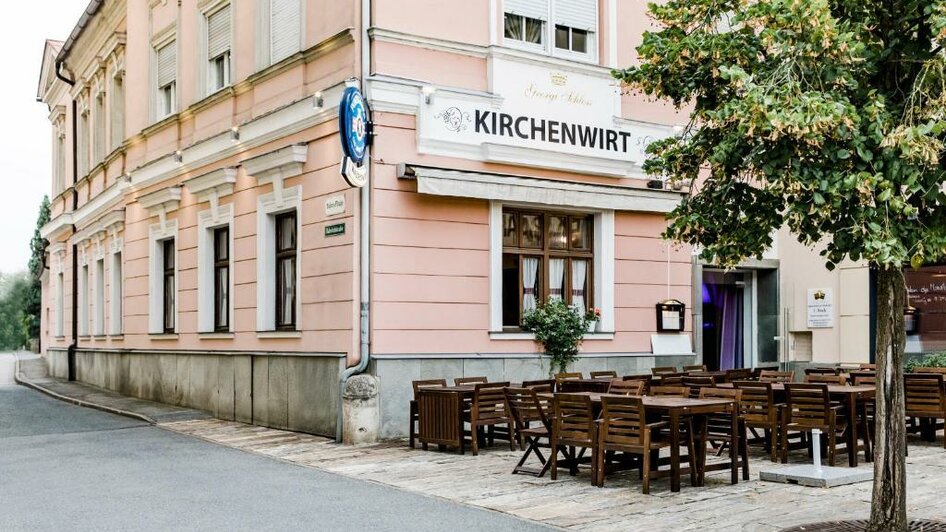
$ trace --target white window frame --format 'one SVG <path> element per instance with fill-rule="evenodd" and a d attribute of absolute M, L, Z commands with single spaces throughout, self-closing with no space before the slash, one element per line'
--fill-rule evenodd
<path fill-rule="evenodd" d="M 78 280 L 78 321 L 78 336 L 83 337 L 89 336 L 89 299 L 88 295 L 89 287 L 89 267 L 87 258 L 84 253 L 80 260 Z"/>
<path fill-rule="evenodd" d="M 121 336 L 123 333 L 123 298 L 124 294 L 123 285 L 124 278 L 123 274 L 124 268 L 123 261 L 122 238 L 113 239 L 110 266 L 109 326 L 109 335 L 116 336 Z"/>
<path fill-rule="evenodd" d="M 257 70 L 261 70 L 267 67 L 286 59 L 282 58 L 274 61 L 272 55 L 271 22 L 271 4 L 272 0 L 258 0 L 256 51 L 256 56 Z M 304 49 L 306 30 L 306 1 L 299 0 L 300 4 L 299 12 L 300 36 L 300 41 L 298 47 L 298 52 Z"/>
<path fill-rule="evenodd" d="M 175 28 L 173 24 L 152 38 L 150 54 L 150 80 L 149 84 L 151 88 L 151 114 L 153 121 L 159 121 L 176 113 L 178 109 L 177 83 L 180 78 L 180 47 Z M 158 73 L 158 51 L 167 46 L 177 46 L 175 61 L 175 73 L 174 80 L 168 84 L 159 86 Z M 166 87 L 170 92 L 170 98 L 169 107 L 166 107 L 164 93 Z"/>
<path fill-rule="evenodd" d="M 592 212 L 594 220 L 593 277 L 593 299 L 595 306 L 601 310 L 601 317 L 599 321 L 600 333 L 613 334 L 615 330 L 614 312 L 615 274 L 615 211 L 595 209 L 571 209 L 560 206 L 519 203 L 509 203 L 493 200 L 490 204 L 489 224 L 490 238 L 490 273 L 489 277 L 490 289 L 490 317 L 489 332 L 495 337 L 528 337 L 531 333 L 512 333 L 504 332 L 502 311 L 503 291 L 502 283 L 503 229 L 503 206 L 560 212 Z"/>
<path fill-rule="evenodd" d="M 77 128 L 77 138 L 76 149 L 77 167 L 78 175 L 74 178 L 77 181 L 88 174 L 90 170 L 89 162 L 90 160 L 89 146 L 90 128 L 90 112 L 87 108 L 80 111 L 79 122 Z"/>
<path fill-rule="evenodd" d="M 200 31 L 198 58 L 202 58 L 198 62 L 199 73 L 198 78 L 200 85 L 200 95 L 209 96 L 232 85 L 232 78 L 234 67 L 233 45 L 236 40 L 234 18 L 236 6 L 229 0 L 217 0 L 201 4 L 198 14 Z M 224 83 L 218 87 L 213 84 L 215 73 L 215 67 L 214 58 L 209 58 L 209 18 L 227 6 L 230 6 L 230 34 L 229 47 L 225 55 L 226 67 L 224 71 Z"/>
<path fill-rule="evenodd" d="M 107 95 L 105 91 L 99 91 L 92 99 L 91 103 L 93 111 L 92 116 L 93 123 L 92 126 L 92 166 L 99 164 L 105 159 L 108 142 L 106 137 L 107 133 Z"/>
<path fill-rule="evenodd" d="M 547 20 L 543 21 L 543 42 L 541 46 L 519 40 L 506 38 L 504 28 L 506 15 L 510 11 L 503 10 L 502 29 L 498 32 L 502 37 L 502 42 L 506 47 L 540 53 L 569 60 L 590 63 L 597 63 L 600 55 L 600 22 L 596 23 L 595 31 L 588 31 L 588 51 L 584 53 L 558 49 L 555 45 L 555 32 L 556 22 L 555 13 L 557 0 L 548 0 L 548 9 Z M 595 0 L 595 19 L 599 20 L 601 9 L 600 4 L 602 0 Z M 615 18 L 613 10 L 609 18 Z"/>
<path fill-rule="evenodd" d="M 231 334 L 234 330 L 234 299 L 233 295 L 234 283 L 234 217 L 232 204 L 225 204 L 198 212 L 198 332 L 206 334 L 216 333 L 215 326 L 215 297 L 216 285 L 214 277 L 215 272 L 214 249 L 215 251 L 214 231 L 222 227 L 228 227 L 229 248 L 228 259 L 229 277 L 228 318 L 228 330 Z"/>
<path fill-rule="evenodd" d="M 523 26 L 523 32 L 525 32 L 525 19 L 532 17 L 506 12 L 503 13 L 501 34 L 505 45 L 509 47 L 533 52 L 542 53 L 547 52 L 548 42 L 548 30 L 549 22 L 541 20 L 542 26 L 542 42 L 538 44 L 529 42 L 524 40 L 509 38 L 505 37 L 505 20 L 507 15 L 519 16 L 522 20 Z"/>
<path fill-rule="evenodd" d="M 94 263 L 93 310 L 92 331 L 92 335 L 97 337 L 105 335 L 105 262 L 104 255 L 96 255 Z"/>
<path fill-rule="evenodd" d="M 174 266 L 175 274 L 175 302 L 179 303 L 179 296 L 180 272 L 179 268 L 180 252 L 180 242 L 178 238 L 178 220 L 167 220 L 163 223 L 152 224 L 149 229 L 149 326 L 149 333 L 153 335 L 160 335 L 165 334 L 164 325 L 164 270 L 163 265 L 164 253 L 163 244 L 165 240 L 174 239 L 175 245 L 175 262 Z M 179 305 L 175 304 L 174 334 L 178 333 L 180 322 L 179 318 L 180 310 Z"/>
<path fill-rule="evenodd" d="M 292 211 L 296 212 L 296 232 L 297 238 L 296 261 L 296 331 L 301 331 L 303 318 L 301 281 L 302 263 L 302 186 L 295 186 L 258 197 L 257 218 L 257 332 L 276 332 L 276 318 L 275 314 L 276 300 L 275 288 L 276 280 L 275 260 L 276 232 L 275 219 L 277 215 Z"/>
<path fill-rule="evenodd" d="M 109 93 L 109 108 L 110 116 L 109 143 L 108 143 L 110 151 L 118 149 L 124 143 L 125 130 L 124 125 L 125 95 L 124 70 L 120 69 L 110 78 L 111 86 Z"/>

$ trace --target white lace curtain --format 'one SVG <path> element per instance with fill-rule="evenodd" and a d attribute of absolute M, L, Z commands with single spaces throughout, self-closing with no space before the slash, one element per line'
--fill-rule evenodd
<path fill-rule="evenodd" d="M 539 259 L 532 257 L 523 257 L 522 262 L 523 302 L 522 301 L 523 311 L 535 309 L 537 301 L 536 295 L 537 273 L 538 273 Z"/>
<path fill-rule="evenodd" d="M 584 312 L 585 308 L 585 290 L 587 277 L 586 273 L 587 269 L 587 261 L 583 260 L 572 260 L 572 291 L 571 304 L 576 307 L 579 311 Z"/>
<path fill-rule="evenodd" d="M 549 283 L 549 300 L 564 299 L 563 289 L 564 285 L 565 263 L 565 259 L 550 259 L 549 264 L 549 275 L 550 279 Z"/>

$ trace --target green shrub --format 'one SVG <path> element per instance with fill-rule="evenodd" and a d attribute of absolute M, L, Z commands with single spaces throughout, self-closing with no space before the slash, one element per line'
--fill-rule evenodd
<path fill-rule="evenodd" d="M 536 309 L 526 311 L 523 316 L 522 327 L 534 333 L 537 342 L 542 344 L 546 355 L 550 357 L 550 373 L 565 372 L 569 364 L 576 360 L 583 337 L 587 330 L 589 321 L 583 313 L 574 308 L 570 307 L 563 301 L 558 298 L 538 305 Z"/>
<path fill-rule="evenodd" d="M 922 359 L 916 359 L 907 363 L 905 367 L 906 371 L 911 372 L 920 367 L 946 367 L 946 352 L 940 352 L 927 355 Z"/>

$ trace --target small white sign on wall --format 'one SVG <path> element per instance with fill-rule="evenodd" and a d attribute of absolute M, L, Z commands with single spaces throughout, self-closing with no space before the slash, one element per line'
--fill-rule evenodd
<path fill-rule="evenodd" d="M 328 198 L 325 202 L 325 216 L 334 216 L 346 213 L 345 195 L 336 195 Z"/>
<path fill-rule="evenodd" d="M 807 294 L 807 328 L 829 328 L 833 327 L 833 314 L 834 314 L 832 289 L 828 288 L 820 289 L 808 289 Z"/>

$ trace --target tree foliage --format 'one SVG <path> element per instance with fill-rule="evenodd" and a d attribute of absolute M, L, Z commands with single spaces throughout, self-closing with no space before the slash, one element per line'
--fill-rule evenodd
<path fill-rule="evenodd" d="M 0 350 L 10 350 L 21 349 L 27 346 L 29 340 L 26 302 L 30 285 L 28 274 L 24 272 L 13 274 L 0 274 Z"/>
<path fill-rule="evenodd" d="M 34 233 L 30 243 L 31 254 L 28 265 L 29 279 L 29 286 L 26 296 L 26 309 L 27 333 L 29 338 L 39 338 L 40 332 L 42 305 L 42 277 L 46 267 L 45 256 L 48 241 L 41 236 L 41 228 L 50 221 L 50 205 L 48 196 L 44 196 L 41 203 Z"/>

